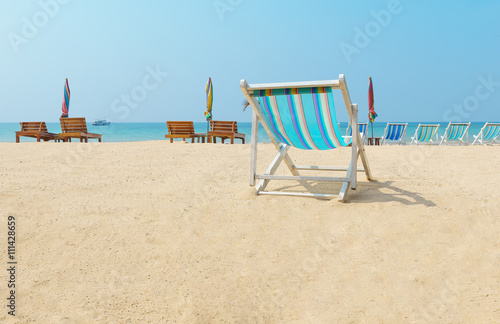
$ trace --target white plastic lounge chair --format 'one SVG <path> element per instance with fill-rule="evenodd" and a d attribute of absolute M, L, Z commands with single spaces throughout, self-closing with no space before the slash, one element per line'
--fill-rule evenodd
<path fill-rule="evenodd" d="M 382 141 L 381 145 L 383 145 L 389 141 L 398 142 L 396 143 L 405 145 L 406 143 L 406 131 L 408 123 L 388 123 L 386 126 L 384 133 L 384 136 L 382 137 Z"/>
<path fill-rule="evenodd" d="M 416 144 L 424 143 L 431 144 L 436 143 L 437 145 L 438 139 L 438 129 L 440 125 L 438 124 L 419 124 L 416 130 L 414 137 L 412 137 L 412 141 L 411 141 L 410 145 L 415 143 Z"/>
<path fill-rule="evenodd" d="M 371 175 L 363 144 L 358 132 L 354 132 L 351 140 L 345 141 L 338 126 L 333 99 L 333 90 L 341 90 L 351 124 L 357 130 L 357 104 L 352 104 L 347 87 L 344 75 L 340 75 L 338 80 L 263 84 L 254 84 L 250 85 L 243 79 L 240 83 L 240 88 L 253 109 L 251 143 L 250 185 L 255 186 L 256 180 L 261 180 L 256 187 L 257 194 L 285 195 L 323 197 L 327 198 L 337 196 L 333 194 L 328 194 L 281 191 L 264 191 L 271 180 L 322 181 L 341 182 L 342 184 L 338 197 L 340 201 L 344 201 L 349 189 L 357 189 L 357 172 L 365 172 L 369 181 Z M 351 160 L 348 166 L 340 167 L 304 166 L 294 164 L 288 153 L 290 147 L 308 150 L 316 149 L 323 150 L 350 146 L 352 142 L 352 147 L 346 148 L 350 153 Z M 271 139 L 278 152 L 265 174 L 257 174 L 257 138 L 259 121 Z M 299 174 L 299 170 L 338 171 L 346 171 L 345 177 L 305 176 Z M 291 172 L 292 176 L 274 175 L 283 160 Z M 364 169 L 358 169 L 356 163 L 360 156 Z"/>
<path fill-rule="evenodd" d="M 470 122 L 468 123 L 454 123 L 450 122 L 446 129 L 441 141 L 440 144 L 441 146 L 443 143 L 447 144 L 451 143 L 456 142 L 460 145 L 462 144 L 467 145 L 468 141 L 468 131 L 470 126 Z M 465 136 L 465 141 L 464 139 Z"/>
<path fill-rule="evenodd" d="M 368 123 L 358 123 L 359 132 L 363 141 L 364 142 L 365 142 L 367 135 Z M 349 123 L 347 129 L 346 134 L 346 138 L 348 141 L 352 135 L 352 128 L 350 123 Z"/>
<path fill-rule="evenodd" d="M 473 145 L 477 142 L 484 145 L 489 144 L 498 143 L 497 137 L 498 138 L 500 134 L 500 123 L 489 123 L 487 122 L 480 131 L 478 135 L 472 135 L 474 136 L 474 140 L 472 144 Z"/>

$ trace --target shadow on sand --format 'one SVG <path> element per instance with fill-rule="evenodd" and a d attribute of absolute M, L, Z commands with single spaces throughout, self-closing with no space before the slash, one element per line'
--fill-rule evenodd
<path fill-rule="evenodd" d="M 346 203 L 363 203 L 386 202 L 398 202 L 405 205 L 422 205 L 426 207 L 432 207 L 437 205 L 434 202 L 424 198 L 421 194 L 403 189 L 397 186 L 396 181 L 390 181 L 380 182 L 376 180 L 372 180 L 368 182 L 364 181 L 359 181 L 357 190 L 349 190 L 347 197 Z M 295 185 L 291 185 L 281 186 L 277 189 L 275 186 L 274 190 L 286 192 L 287 191 L 301 191 L 300 189 L 305 192 L 324 193 L 337 193 L 340 189 L 340 185 L 336 185 L 320 183 L 315 183 L 300 181 Z M 336 198 L 331 199 L 335 200 Z"/>
<path fill-rule="evenodd" d="M 390 181 L 380 182 L 376 180 L 372 180 L 369 182 L 361 182 L 360 185 L 356 191 L 351 191 L 348 197 L 348 202 L 355 203 L 391 202 L 398 202 L 405 205 L 422 205 L 426 207 L 432 207 L 437 205 L 434 202 L 425 198 L 419 193 L 406 190 L 398 187 L 396 181 Z"/>

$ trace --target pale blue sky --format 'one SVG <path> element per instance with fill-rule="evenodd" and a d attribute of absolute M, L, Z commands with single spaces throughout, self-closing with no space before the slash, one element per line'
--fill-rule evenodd
<path fill-rule="evenodd" d="M 39 121 L 55 122 L 61 114 L 64 80 L 68 77 L 71 90 L 70 117 L 85 117 L 89 120 L 105 117 L 115 122 L 163 122 L 167 120 L 185 120 L 204 121 L 206 81 L 212 76 L 214 87 L 214 118 L 221 120 L 251 121 L 251 111 L 242 112 L 241 103 L 244 99 L 239 88 L 239 79 L 254 83 L 336 79 L 341 72 L 346 75 L 352 99 L 360 105 L 359 121 L 366 121 L 368 77 L 373 77 L 378 121 L 500 121 L 500 2 L 492 0 L 476 1 L 433 1 L 429 0 L 353 1 L 319 0 L 304 1 L 224 0 L 175 1 L 163 0 L 138 1 L 54 0 L 28 1 L 2 0 L 0 4 L 0 122 Z M 345 119 L 345 110 L 337 102 L 339 120 Z"/>

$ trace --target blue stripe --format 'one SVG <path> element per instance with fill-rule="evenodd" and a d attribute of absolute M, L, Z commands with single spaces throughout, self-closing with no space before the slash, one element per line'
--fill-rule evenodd
<path fill-rule="evenodd" d="M 286 139 L 280 132 L 278 127 L 273 113 L 270 107 L 271 106 L 270 102 L 269 97 L 262 97 L 264 98 L 259 98 L 259 103 L 260 101 L 261 106 L 264 106 L 265 112 L 265 116 L 274 133 L 278 139 L 287 144 L 290 145 L 290 144 Z"/>
<path fill-rule="evenodd" d="M 352 142 L 345 143 L 340 133 L 336 120 L 334 103 L 331 89 L 319 88 L 302 88 L 294 90 L 290 89 L 266 90 L 256 90 L 251 93 L 258 100 L 261 107 L 264 119 L 263 121 L 268 124 L 273 136 L 277 141 L 291 145 L 300 149 L 316 149 L 325 150 L 348 145 Z M 323 93 L 327 94 L 326 98 L 331 114 L 331 121 L 327 119 L 328 115 L 323 112 L 325 107 L 320 106 Z M 272 110 L 271 102 L 275 100 L 271 98 L 276 98 L 277 112 Z M 279 114 L 285 135 L 280 129 L 280 122 L 275 114 Z M 332 122 L 333 130 L 331 131 L 336 138 L 330 138 L 330 122 Z M 300 102 L 296 96 L 297 90 L 300 94 Z M 304 116 L 304 125 L 300 123 Z M 295 106 L 301 104 L 303 107 Z"/>
<path fill-rule="evenodd" d="M 298 121 L 297 112 L 294 102 L 292 99 L 292 95 L 287 95 L 288 105 L 293 124 L 296 133 L 299 140 L 304 148 L 311 149 L 312 149 L 306 142 L 304 138 L 304 135 L 300 125 Z"/>
<path fill-rule="evenodd" d="M 321 111 L 320 108 L 320 100 L 319 96 L 321 96 L 317 93 L 313 93 L 312 98 L 313 96 L 313 102 L 316 116 L 317 122 L 321 135 L 322 138 L 327 147 L 331 148 L 335 148 L 334 144 L 329 139 L 326 132 L 326 126 L 325 117 Z"/>

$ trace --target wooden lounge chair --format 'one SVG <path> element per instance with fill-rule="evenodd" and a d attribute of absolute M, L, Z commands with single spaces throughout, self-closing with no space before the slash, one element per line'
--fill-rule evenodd
<path fill-rule="evenodd" d="M 181 138 L 184 142 L 188 138 L 192 139 L 193 144 L 196 137 L 198 141 L 201 137 L 203 144 L 205 141 L 206 134 L 202 133 L 195 133 L 194 129 L 194 125 L 192 121 L 167 121 L 168 134 L 165 135 L 165 138 L 169 138 L 171 144 L 174 138 Z"/>
<path fill-rule="evenodd" d="M 44 141 L 55 140 L 58 134 L 53 133 L 49 133 L 45 122 L 20 122 L 21 127 L 21 131 L 16 131 L 16 143 L 20 143 L 20 137 L 22 136 L 36 138 L 39 143 L 42 138 Z"/>
<path fill-rule="evenodd" d="M 213 138 L 213 143 L 216 143 L 216 138 L 219 137 L 223 144 L 226 139 L 230 139 L 232 144 L 234 144 L 234 139 L 237 138 L 242 140 L 242 144 L 245 144 L 245 134 L 241 133 L 238 133 L 237 126 L 237 121 L 211 121 L 210 130 L 207 134 L 209 138 Z"/>
<path fill-rule="evenodd" d="M 58 134 L 58 138 L 66 142 L 68 141 L 71 142 L 71 138 L 79 138 L 81 142 L 87 143 L 89 138 L 94 138 L 98 139 L 98 142 L 101 142 L 101 134 L 88 133 L 85 118 L 60 118 L 61 127 L 62 133 Z"/>
<path fill-rule="evenodd" d="M 342 136 L 336 117 L 333 99 L 333 91 L 341 91 L 350 122 L 354 130 L 359 130 L 357 121 L 358 109 L 357 105 L 351 102 L 344 75 L 340 75 L 338 80 L 260 84 L 249 84 L 244 80 L 240 80 L 240 88 L 253 109 L 251 142 L 250 185 L 256 186 L 256 194 L 305 196 L 330 198 L 337 195 L 340 201 L 345 201 L 348 190 L 357 188 L 357 172 L 365 172 L 367 180 L 371 180 L 371 174 L 362 139 L 359 132 L 354 131 L 348 140 Z M 288 153 L 291 147 L 306 150 L 326 150 L 347 147 L 352 144 L 350 148 L 342 150 L 350 156 L 350 164 L 338 167 L 324 166 L 296 165 Z M 316 182 L 322 181 L 342 183 L 339 194 L 292 191 L 288 188 L 279 190 L 269 191 L 265 190 L 269 183 L 275 180 L 309 181 Z M 257 173 L 257 161 L 258 129 L 259 123 L 263 126 L 278 152 L 267 170 L 262 174 Z M 321 174 L 317 176 L 301 175 L 302 170 L 317 171 L 342 171 L 346 172 L 344 177 L 325 176 Z M 275 175 L 283 161 L 292 175 Z M 363 168 L 357 168 L 358 158 L 362 160 Z M 304 188 L 308 191 L 316 186 L 308 186 Z"/>

